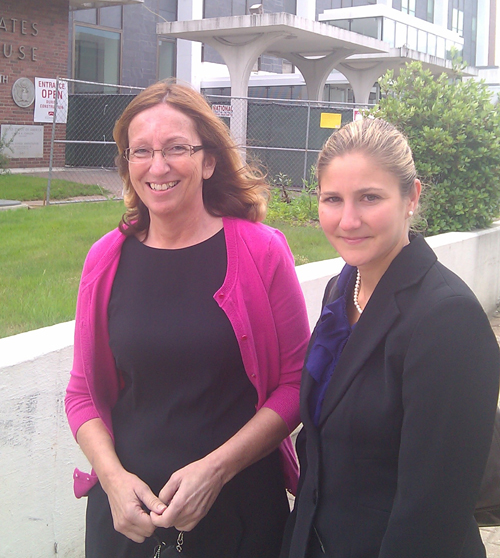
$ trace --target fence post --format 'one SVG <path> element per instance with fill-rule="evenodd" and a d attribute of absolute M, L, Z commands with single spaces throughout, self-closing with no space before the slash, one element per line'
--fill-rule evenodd
<path fill-rule="evenodd" d="M 59 86 L 59 77 L 57 77 L 56 80 L 55 92 L 54 109 L 52 128 L 51 142 L 50 147 L 49 170 L 49 174 L 48 178 L 46 198 L 46 204 L 50 206 L 50 191 L 52 175 L 53 163 L 54 148 L 55 138 L 55 134 L 57 115 L 58 94 Z"/>
<path fill-rule="evenodd" d="M 234 139 L 240 151 L 243 160 L 246 160 L 247 130 L 248 100 L 247 98 L 231 97 L 232 114 L 230 124 L 230 129 Z"/>
<path fill-rule="evenodd" d="M 309 135 L 310 121 L 311 105 L 309 102 L 307 105 L 308 110 L 307 115 L 306 134 L 305 149 L 304 158 L 303 181 L 303 188 L 304 188 L 307 178 L 307 167 L 308 149 Z"/>

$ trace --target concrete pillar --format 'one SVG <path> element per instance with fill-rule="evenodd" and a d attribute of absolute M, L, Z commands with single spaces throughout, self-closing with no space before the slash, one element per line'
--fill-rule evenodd
<path fill-rule="evenodd" d="M 239 99 L 238 97 L 246 98 L 248 94 L 248 85 L 250 74 L 258 58 L 265 50 L 285 33 L 277 32 L 270 33 L 259 33 L 253 36 L 245 36 L 240 43 L 237 37 L 231 37 L 230 43 L 227 39 L 213 38 L 207 38 L 205 42 L 217 50 L 224 60 L 229 70 L 231 84 L 232 112 L 230 128 L 237 145 L 246 145 L 247 119 L 247 103 L 245 99 Z"/>
<path fill-rule="evenodd" d="M 391 64 L 383 61 L 374 64 L 372 67 L 360 69 L 354 69 L 346 63 L 340 63 L 337 68 L 348 80 L 353 90 L 355 102 L 360 105 L 367 104 L 369 100 L 369 94 L 375 82 L 390 68 L 399 66 L 399 62 Z"/>
<path fill-rule="evenodd" d="M 352 50 L 341 48 L 323 57 L 314 59 L 306 58 L 298 54 L 293 54 L 287 55 L 287 59 L 295 65 L 301 73 L 306 83 L 308 99 L 320 101 L 323 99 L 323 92 L 326 81 L 329 75 L 339 62 L 352 54 Z"/>
<path fill-rule="evenodd" d="M 201 78 L 201 63 L 202 43 L 178 39 L 177 42 L 177 53 L 176 74 L 179 79 L 189 83 L 198 90 L 200 90 Z M 178 5 L 178 21 L 203 19 L 203 0 L 182 0 Z"/>
<path fill-rule="evenodd" d="M 316 19 L 316 0 L 296 0 L 296 15 L 307 19 L 315 21 Z"/>

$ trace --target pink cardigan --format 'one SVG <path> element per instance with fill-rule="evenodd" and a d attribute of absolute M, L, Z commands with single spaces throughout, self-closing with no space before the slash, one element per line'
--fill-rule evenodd
<path fill-rule="evenodd" d="M 265 225 L 238 219 L 223 218 L 227 250 L 227 273 L 222 287 L 215 293 L 214 298 L 230 320 L 237 338 L 246 372 L 258 395 L 257 410 L 263 407 L 271 408 L 283 418 L 291 432 L 299 423 L 299 391 L 301 370 L 310 333 L 303 296 L 295 271 L 293 257 L 282 233 Z M 111 412 L 117 400 L 120 388 L 120 381 L 109 345 L 107 311 L 109 299 L 125 236 L 115 229 L 96 242 L 89 252 L 84 265 L 77 303 L 75 327 L 74 360 L 65 401 L 69 424 L 75 437 L 80 425 L 91 419 L 100 417 L 113 438 Z M 297 483 L 298 469 L 292 444 L 289 436 L 280 446 L 287 488 L 294 493 Z M 74 475 L 74 490 L 77 497 L 85 496 L 97 480 L 95 473 L 85 474 L 76 469 Z"/>

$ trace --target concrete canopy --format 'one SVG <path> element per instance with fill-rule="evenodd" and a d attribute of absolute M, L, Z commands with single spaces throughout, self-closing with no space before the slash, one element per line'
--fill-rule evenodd
<path fill-rule="evenodd" d="M 360 104 L 366 104 L 373 85 L 387 70 L 392 69 L 397 73 L 407 62 L 420 61 L 424 69 L 428 69 L 434 74 L 446 73 L 451 75 L 453 72 L 452 61 L 422 53 L 405 47 L 391 48 L 388 53 L 371 55 L 373 54 L 355 55 L 341 61 L 337 64 L 336 69 L 346 77 L 354 91 L 356 102 Z M 478 75 L 478 70 L 472 67 L 468 67 L 463 70 L 463 75 L 469 77 Z"/>
<path fill-rule="evenodd" d="M 230 72 L 232 96 L 247 97 L 249 76 L 253 67 L 259 56 L 265 52 L 288 60 L 297 66 L 305 79 L 310 99 L 321 100 L 323 87 L 328 76 L 338 62 L 354 54 L 385 53 L 389 52 L 389 46 L 384 42 L 326 24 L 285 13 L 267 13 L 263 14 L 213 18 L 187 21 L 165 22 L 157 25 L 157 34 L 161 37 L 177 38 L 206 43 L 216 49 L 223 58 Z"/>

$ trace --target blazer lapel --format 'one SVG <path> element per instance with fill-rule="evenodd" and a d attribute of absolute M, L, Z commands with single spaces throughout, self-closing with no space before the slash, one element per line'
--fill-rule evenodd
<path fill-rule="evenodd" d="M 348 390 L 354 379 L 360 371 L 363 365 L 383 339 L 399 315 L 399 311 L 393 293 L 386 293 L 370 301 L 363 313 L 348 341 L 340 357 L 327 389 L 321 412 L 319 424 L 321 425 L 339 403 Z"/>
<path fill-rule="evenodd" d="M 377 286 L 355 327 L 340 357 L 327 389 L 319 421 L 319 427 L 325 421 L 342 399 L 366 361 L 386 335 L 400 314 L 396 299 L 396 293 L 410 287 L 420 281 L 437 259 L 433 251 L 427 244 L 424 238 L 418 235 L 400 253 L 393 261 Z M 312 383 L 309 372 L 307 382 Z M 307 395 L 311 389 L 308 384 Z"/>

